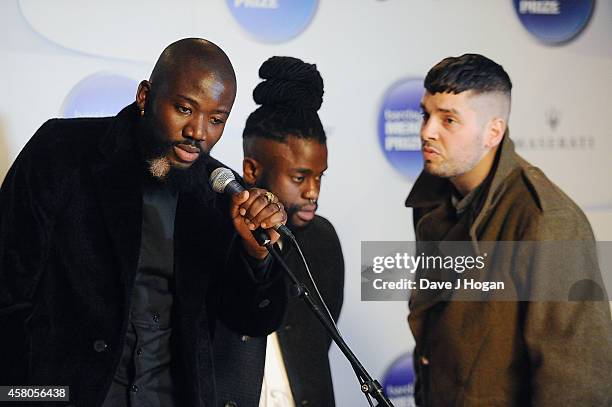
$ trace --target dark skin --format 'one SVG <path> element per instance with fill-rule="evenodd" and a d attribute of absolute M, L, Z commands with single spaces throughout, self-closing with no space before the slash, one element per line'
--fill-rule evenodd
<path fill-rule="evenodd" d="M 187 47 L 186 55 L 180 46 L 173 56 L 173 62 L 180 70 L 163 65 L 163 53 L 149 81 L 145 80 L 140 83 L 136 97 L 138 108 L 145 113 L 140 119 L 161 133 L 172 145 L 166 153 L 158 159 L 158 171 L 152 174 L 161 178 L 171 169 L 186 170 L 204 153 L 208 153 L 219 140 L 222 134 L 236 95 L 236 86 L 233 74 L 228 76 L 228 67 L 222 65 L 225 61 L 221 57 L 221 67 L 216 67 L 214 63 L 203 64 L 196 61 L 189 63 L 176 63 L 176 61 L 187 62 L 202 56 L 194 53 L 194 46 Z M 265 196 L 266 190 L 253 188 L 231 197 L 230 214 L 234 227 L 242 239 L 243 247 L 250 256 L 263 260 L 268 254 L 267 249 L 259 245 L 250 232 L 260 226 L 265 229 L 273 242 L 277 241 L 280 236 L 270 227 L 287 221 L 287 217 L 282 204 L 269 202 Z M 195 46 L 197 54 L 199 45 L 204 46 L 203 53 L 211 53 L 211 48 L 208 42 L 197 42 Z M 212 52 L 217 52 L 216 45 Z"/>
<path fill-rule="evenodd" d="M 287 209 L 289 216 L 288 223 L 290 227 L 295 228 L 305 227 L 314 218 L 320 191 L 322 177 L 327 168 L 327 146 L 313 139 L 304 139 L 289 135 L 285 143 L 263 138 L 252 139 L 252 143 L 243 160 L 243 175 L 246 182 L 266 188 L 274 192 Z"/>

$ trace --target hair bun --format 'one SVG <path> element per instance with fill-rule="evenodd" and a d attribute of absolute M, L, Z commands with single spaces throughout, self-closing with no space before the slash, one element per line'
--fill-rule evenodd
<path fill-rule="evenodd" d="M 258 84 L 252 93 L 256 103 L 262 105 L 284 106 L 293 109 L 319 110 L 322 104 L 323 88 L 323 80 L 315 65 L 303 62 L 299 58 L 274 56 L 263 63 L 259 71 L 259 75 L 264 81 Z"/>

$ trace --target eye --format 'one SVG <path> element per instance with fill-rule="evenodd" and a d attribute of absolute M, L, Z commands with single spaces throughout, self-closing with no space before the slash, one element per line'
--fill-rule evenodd
<path fill-rule="evenodd" d="M 454 119 L 455 118 L 450 117 L 448 117 L 445 119 L 445 123 L 448 124 L 454 124 L 458 122 Z"/>
<path fill-rule="evenodd" d="M 185 106 L 176 104 L 178 105 L 175 106 L 177 111 L 182 114 L 187 115 L 192 113 L 191 109 Z"/>
<path fill-rule="evenodd" d="M 304 181 L 305 177 L 303 176 L 293 176 L 292 179 L 292 181 L 298 183 L 302 183 Z"/>
<path fill-rule="evenodd" d="M 421 111 L 421 115 L 423 119 L 423 121 L 427 121 L 429 118 L 429 113 L 425 112 L 426 111 Z"/>
<path fill-rule="evenodd" d="M 220 125 L 225 123 L 225 120 L 222 119 L 217 117 L 214 117 L 210 119 L 210 123 L 214 125 Z"/>

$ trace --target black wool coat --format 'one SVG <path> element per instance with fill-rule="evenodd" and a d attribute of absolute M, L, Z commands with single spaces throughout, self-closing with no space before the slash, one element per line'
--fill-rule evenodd
<path fill-rule="evenodd" d="M 100 406 L 108 390 L 123 348 L 140 247 L 142 216 L 142 166 L 137 146 L 138 109 L 132 104 L 113 118 L 85 119 L 53 119 L 44 124 L 22 150 L 6 177 L 0 193 L 0 384 L 68 385 L 72 405 L 87 407 Z M 175 222 L 175 261 L 172 347 L 174 372 L 181 406 L 213 406 L 216 399 L 211 348 L 211 321 L 221 320 L 233 329 L 253 335 L 266 335 L 280 324 L 287 301 L 285 280 L 274 266 L 266 276 L 255 276 L 243 254 L 228 215 L 227 199 L 209 189 L 206 177 L 196 191 L 179 194 Z M 209 158 L 210 168 L 221 164 Z"/>

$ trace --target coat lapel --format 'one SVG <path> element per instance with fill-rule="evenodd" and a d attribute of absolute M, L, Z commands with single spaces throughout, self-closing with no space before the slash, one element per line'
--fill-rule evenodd
<path fill-rule="evenodd" d="M 417 253 L 425 253 L 445 256 L 445 248 L 441 241 L 460 241 L 468 238 L 462 230 L 462 223 L 453 221 L 454 209 L 450 206 L 448 186 L 441 184 L 447 181 L 423 173 L 415 185 L 407 201 L 407 205 L 413 206 L 418 209 L 430 206 L 437 206 L 418 219 L 418 223 L 415 228 L 417 243 Z M 411 316 L 417 317 L 431 307 L 442 301 L 449 301 L 453 290 L 441 289 L 434 290 L 428 289 L 412 291 L 409 303 Z M 416 279 L 417 283 L 422 278 L 437 282 L 450 282 L 454 285 L 456 279 L 454 274 L 439 270 L 419 270 Z M 419 184 L 424 188 L 424 194 L 414 192 Z M 427 189 L 425 185 L 432 185 Z"/>
<path fill-rule="evenodd" d="M 100 153 L 97 160 L 92 163 L 91 167 L 96 190 L 109 236 L 120 267 L 126 302 L 129 298 L 131 283 L 135 275 L 139 256 L 142 221 L 142 200 L 141 177 L 142 169 L 130 116 L 132 106 L 128 106 L 120 112 L 100 144 Z"/>
<path fill-rule="evenodd" d="M 465 217 L 457 223 L 449 221 L 448 211 L 453 211 L 449 203 L 445 203 L 422 217 L 419 221 L 419 229 L 431 231 L 431 236 L 418 236 L 417 253 L 427 253 L 444 257 L 471 254 L 466 251 L 470 249 L 469 237 L 466 232 L 468 228 L 464 223 Z M 418 290 L 412 291 L 409 304 L 412 318 L 411 324 L 426 311 L 440 302 L 451 300 L 454 290 L 454 289 Z M 417 281 L 422 277 L 435 282 L 450 282 L 454 288 L 458 277 L 456 273 L 448 270 L 418 270 Z M 466 242 L 465 246 L 460 242 Z"/>
<path fill-rule="evenodd" d="M 205 157 L 206 166 L 201 175 L 202 183 L 193 191 L 179 193 L 175 222 L 175 279 L 177 296 L 185 310 L 197 312 L 203 308 L 203 295 L 210 281 L 211 276 L 215 276 L 223 270 L 206 270 L 210 263 L 205 260 L 212 255 L 211 248 L 221 246 L 218 241 L 224 241 L 224 233 L 232 232 L 234 228 L 224 228 L 229 220 L 229 213 L 225 206 L 227 201 L 212 190 L 207 181 L 212 168 L 216 168 L 223 165 L 211 157 Z M 225 247 L 229 248 L 229 238 L 227 238 Z"/>

